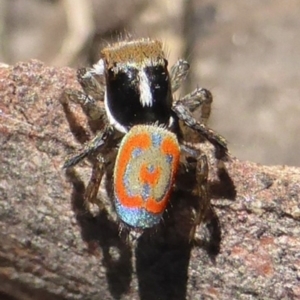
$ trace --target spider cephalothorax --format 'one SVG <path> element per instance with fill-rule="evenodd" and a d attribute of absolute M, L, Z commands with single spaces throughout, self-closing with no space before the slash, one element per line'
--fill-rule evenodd
<path fill-rule="evenodd" d="M 160 43 L 158 41 L 140 40 L 142 41 L 123 42 L 104 49 L 102 53 L 105 70 L 106 83 L 105 104 L 107 114 L 111 123 L 116 125 L 116 128 L 125 133 L 130 128 L 135 125 L 156 123 L 167 125 L 170 120 L 172 101 L 172 97 L 170 80 L 167 68 L 167 62 L 164 58 Z"/>
<path fill-rule="evenodd" d="M 182 80 L 186 77 L 189 67 L 187 62 L 180 60 L 168 71 L 167 67 L 168 63 L 164 55 L 161 42 L 149 39 L 133 40 L 116 43 L 101 50 L 101 60 L 91 69 L 78 69 L 78 79 L 86 93 L 74 92 L 70 98 L 85 107 L 88 114 L 92 119 L 106 119 L 106 125 L 101 128 L 93 140 L 86 145 L 80 152 L 66 161 L 64 167 L 73 166 L 87 156 L 98 156 L 94 160 L 92 177 L 85 196 L 88 202 L 101 203 L 97 196 L 102 177 L 105 172 L 104 161 L 112 158 L 115 162 L 112 182 L 114 191 L 112 202 L 120 220 L 131 227 L 144 229 L 158 224 L 168 203 L 172 189 L 176 187 L 176 177 L 177 171 L 181 166 L 180 157 L 182 152 L 191 156 L 197 161 L 196 188 L 202 210 L 198 212 L 195 218 L 195 225 L 199 224 L 203 218 L 205 207 L 210 205 L 207 190 L 207 160 L 205 154 L 197 152 L 192 145 L 186 141 L 180 130 L 179 121 L 198 133 L 201 137 L 210 141 L 222 153 L 227 154 L 227 148 L 225 140 L 206 126 L 206 122 L 209 116 L 212 99 L 211 93 L 207 90 L 199 88 L 186 96 L 175 101 L 172 94 L 178 89 Z M 191 111 L 201 107 L 201 122 L 192 117 Z M 117 156 L 112 157 L 108 154 L 112 148 L 118 148 Z M 104 109 L 96 105 L 96 100 L 104 101 Z M 95 79 L 100 77 L 100 81 Z"/>

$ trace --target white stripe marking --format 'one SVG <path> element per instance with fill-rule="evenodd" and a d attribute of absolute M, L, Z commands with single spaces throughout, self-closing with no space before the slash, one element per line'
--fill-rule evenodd
<path fill-rule="evenodd" d="M 149 80 L 146 74 L 143 70 L 140 70 L 139 73 L 139 82 L 140 98 L 140 102 L 144 108 L 146 106 L 150 107 L 153 105 L 152 92 L 151 94 L 150 84 Z"/>

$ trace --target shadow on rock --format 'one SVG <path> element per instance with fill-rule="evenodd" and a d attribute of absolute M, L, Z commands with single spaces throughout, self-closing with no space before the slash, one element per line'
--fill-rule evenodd
<path fill-rule="evenodd" d="M 122 295 L 128 292 L 130 285 L 132 274 L 132 253 L 131 249 L 124 239 L 119 236 L 119 227 L 116 222 L 109 220 L 107 212 L 103 209 L 97 216 L 93 216 L 86 208 L 84 201 L 84 195 L 85 189 L 84 184 L 74 170 L 70 169 L 67 172 L 67 176 L 69 180 L 73 185 L 72 202 L 72 208 L 75 213 L 77 221 L 81 229 L 81 233 L 83 240 L 87 243 L 89 250 L 92 254 L 97 255 L 97 250 L 100 245 L 101 248 L 102 264 L 106 269 L 106 274 L 110 292 L 115 299 L 120 299 Z"/>

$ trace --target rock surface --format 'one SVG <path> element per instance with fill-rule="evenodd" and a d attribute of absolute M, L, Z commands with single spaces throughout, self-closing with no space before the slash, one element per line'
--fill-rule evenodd
<path fill-rule="evenodd" d="M 208 146 L 200 145 L 208 155 L 211 166 L 210 179 L 210 188 L 212 203 L 219 221 L 222 234 L 219 253 L 213 253 L 203 237 L 204 227 L 197 228 L 196 237 L 201 241 L 193 247 L 186 238 L 190 229 L 190 220 L 192 200 L 176 193 L 163 224 L 157 231 L 143 234 L 134 247 L 129 245 L 120 237 L 117 223 L 105 212 L 88 211 L 84 210 L 83 193 L 92 168 L 86 161 L 72 171 L 65 172 L 61 167 L 67 155 L 73 152 L 92 136 L 84 116 L 77 105 L 62 106 L 60 99 L 65 88 L 79 89 L 73 69 L 47 67 L 37 60 L 0 68 L 0 290 L 1 299 L 57 299 L 283 299 L 300 299 L 300 168 L 280 166 L 268 167 L 248 162 L 244 162 L 232 157 L 226 163 L 226 172 L 217 174 L 214 165 L 215 161 Z M 65 117 L 67 109 L 75 119 Z"/>

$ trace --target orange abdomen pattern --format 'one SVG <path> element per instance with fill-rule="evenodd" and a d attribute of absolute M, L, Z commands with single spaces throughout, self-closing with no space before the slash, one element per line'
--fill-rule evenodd
<path fill-rule="evenodd" d="M 124 137 L 121 143 L 116 160 L 114 171 L 114 196 L 116 210 L 121 220 L 130 226 L 143 228 L 152 227 L 159 222 L 168 202 L 179 164 L 180 152 L 180 148 L 175 134 L 161 127 L 152 125 L 137 125 L 132 128 Z"/>

